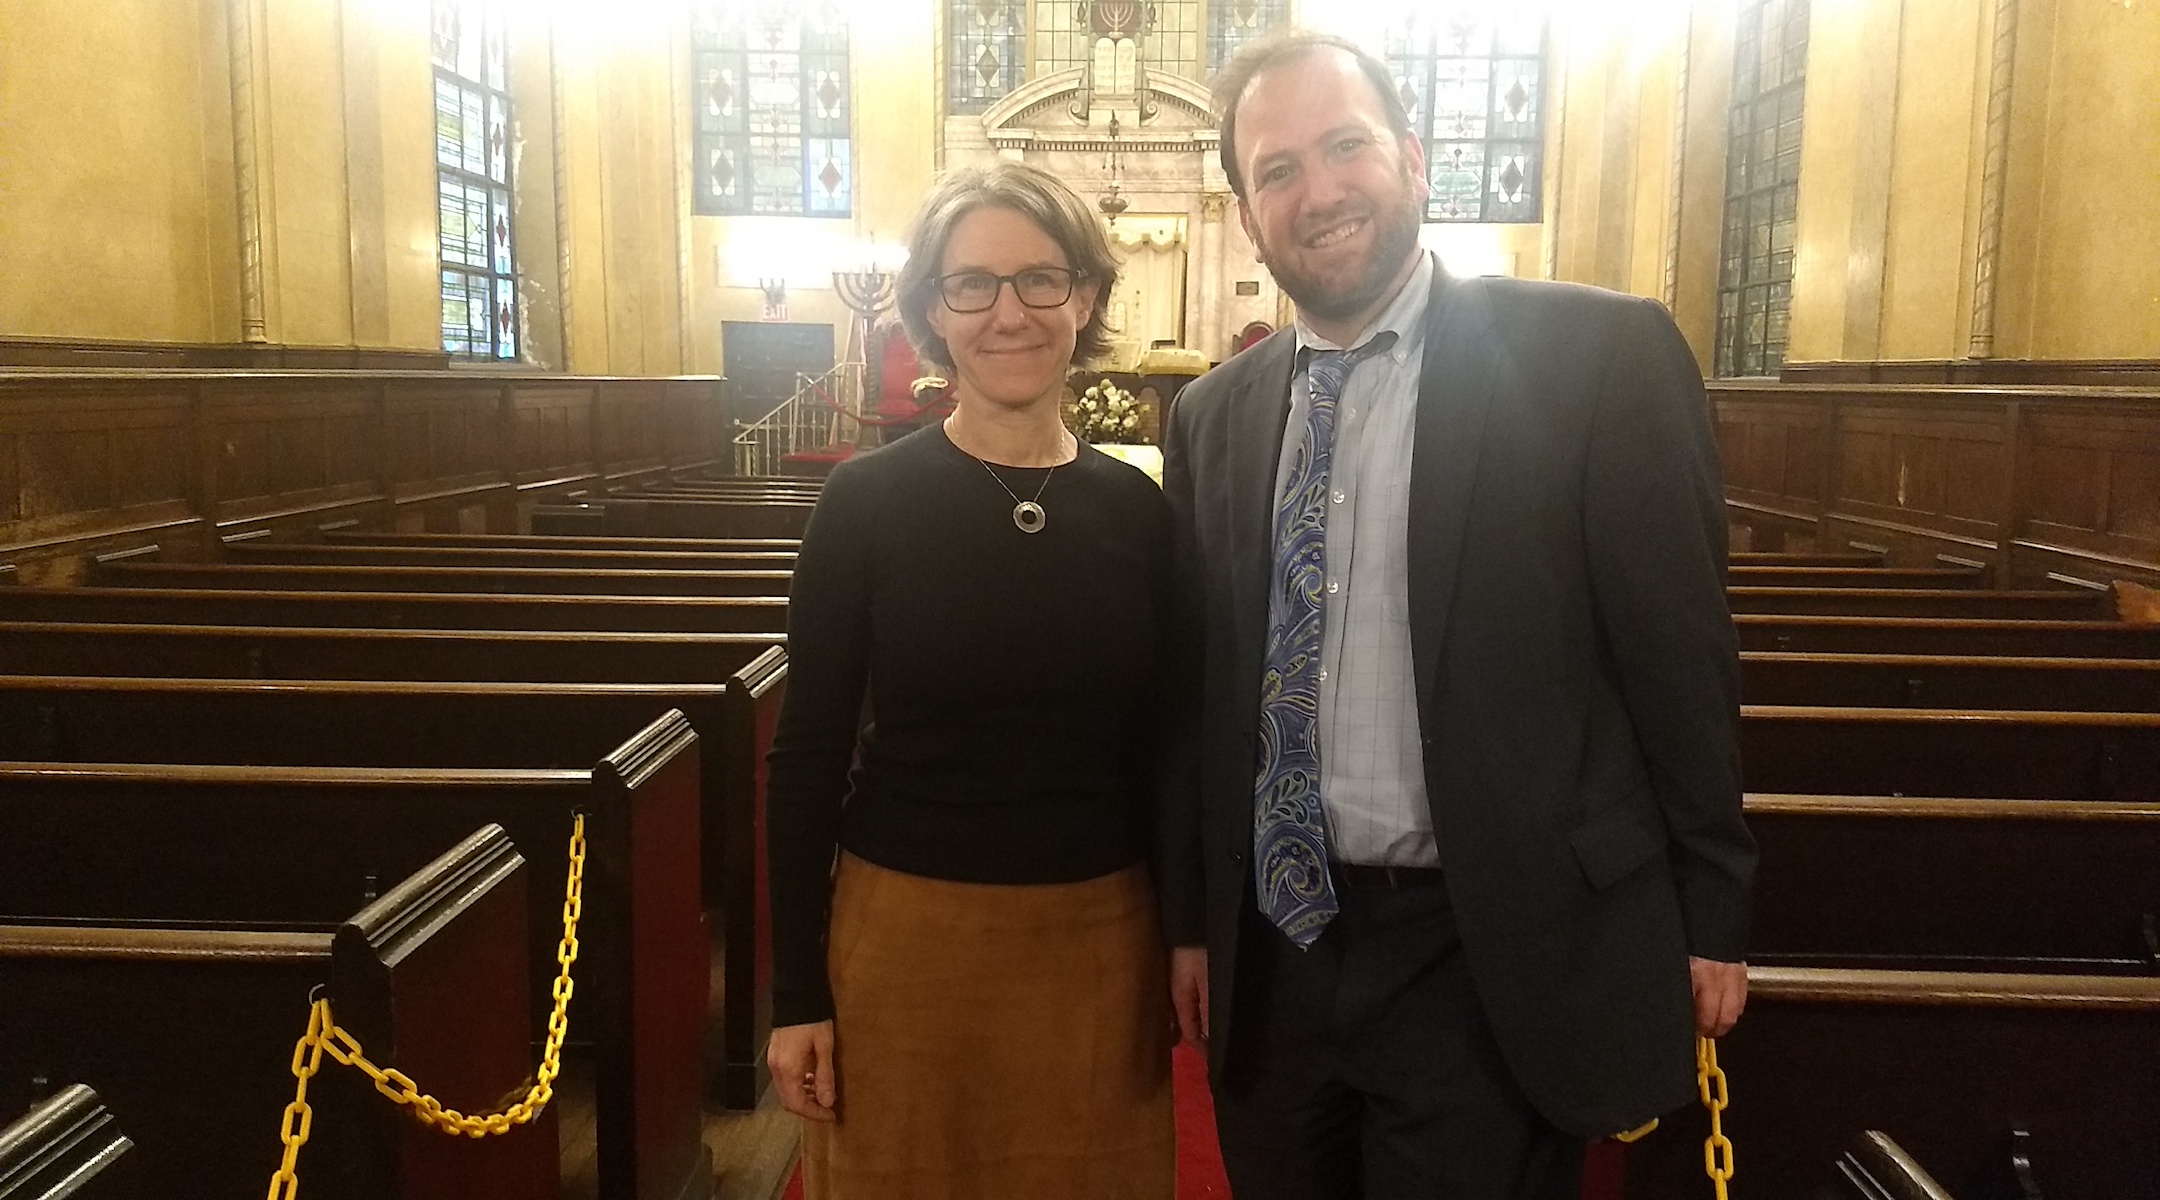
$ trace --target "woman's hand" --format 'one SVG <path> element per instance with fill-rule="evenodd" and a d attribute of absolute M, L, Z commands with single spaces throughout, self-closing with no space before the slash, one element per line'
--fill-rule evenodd
<path fill-rule="evenodd" d="M 1173 1006 L 1182 1041 L 1196 1048 L 1204 1049 L 1208 1038 L 1209 1016 L 1209 990 L 1207 950 L 1205 946 L 1172 947 L 1169 971 Z"/>
<path fill-rule="evenodd" d="M 829 1121 L 836 1120 L 837 1080 L 834 1065 L 834 1021 L 827 1021 L 773 1028 L 767 1049 L 767 1064 L 780 1104 L 785 1110 L 810 1120 Z"/>

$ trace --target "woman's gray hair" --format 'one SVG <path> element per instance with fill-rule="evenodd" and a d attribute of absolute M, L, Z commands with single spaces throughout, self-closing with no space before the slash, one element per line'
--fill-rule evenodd
<path fill-rule="evenodd" d="M 1081 274 L 1075 283 L 1092 282 L 1097 288 L 1088 324 L 1079 331 L 1071 361 L 1075 364 L 1100 357 L 1107 351 L 1111 332 L 1105 324 L 1110 295 L 1118 276 L 1118 263 L 1100 220 L 1087 204 L 1056 176 L 1022 162 L 1002 161 L 985 168 L 965 167 L 949 170 L 939 179 L 915 216 L 908 240 L 908 258 L 896 281 L 897 306 L 907 334 L 921 356 L 945 369 L 954 367 L 949 348 L 928 323 L 931 306 L 942 302 L 936 280 L 942 271 L 943 254 L 954 229 L 966 215 L 980 208 L 1003 208 L 1030 219 L 1061 247 L 1069 267 Z"/>

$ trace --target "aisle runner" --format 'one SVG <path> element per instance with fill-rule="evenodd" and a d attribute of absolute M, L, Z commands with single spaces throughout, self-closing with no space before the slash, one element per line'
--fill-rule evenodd
<path fill-rule="evenodd" d="M 1177 1200 L 1232 1200 L 1216 1141 L 1212 1100 L 1207 1084 L 1205 1058 L 1184 1045 L 1177 1047 L 1173 1061 L 1178 1148 L 1177 1167 Z M 1582 1195 L 1585 1200 L 1619 1200 L 1621 1193 L 1620 1147 L 1607 1141 L 1592 1146 L 1586 1166 Z M 799 1168 L 781 1200 L 804 1200 Z"/>
<path fill-rule="evenodd" d="M 1178 1200 L 1232 1200 L 1216 1143 L 1212 1102 L 1207 1085 L 1205 1061 L 1199 1054 L 1181 1045 L 1174 1053 L 1175 1108 L 1178 1139 Z M 781 1200 L 804 1200 L 799 1167 Z"/>

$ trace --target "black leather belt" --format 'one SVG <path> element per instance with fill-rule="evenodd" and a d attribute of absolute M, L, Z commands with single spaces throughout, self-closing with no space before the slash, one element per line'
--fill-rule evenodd
<path fill-rule="evenodd" d="M 1406 888 L 1438 886 L 1444 884 L 1444 871 L 1438 867 L 1394 866 L 1330 862 L 1330 872 L 1339 886 L 1360 889 L 1397 890 Z"/>

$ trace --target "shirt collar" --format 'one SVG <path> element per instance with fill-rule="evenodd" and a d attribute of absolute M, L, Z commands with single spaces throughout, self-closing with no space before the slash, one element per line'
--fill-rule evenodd
<path fill-rule="evenodd" d="M 1387 356 L 1400 366 L 1421 349 L 1425 325 L 1424 317 L 1430 301 L 1435 260 L 1431 251 L 1422 251 L 1418 265 L 1389 306 L 1346 347 L 1337 345 L 1318 335 L 1299 316 L 1293 323 L 1299 351 L 1353 349 L 1363 345 L 1382 332 L 1393 331 L 1398 336 Z"/>

